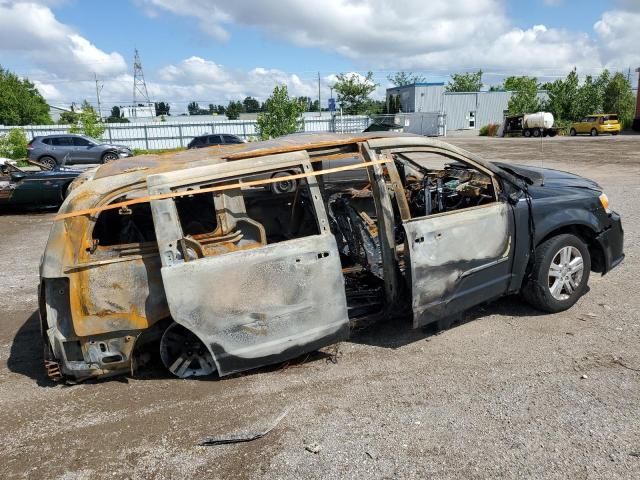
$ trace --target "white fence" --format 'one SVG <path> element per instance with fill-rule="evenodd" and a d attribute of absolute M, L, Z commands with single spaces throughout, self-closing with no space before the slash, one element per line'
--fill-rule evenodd
<path fill-rule="evenodd" d="M 158 122 L 142 124 L 138 123 L 124 124 L 105 124 L 106 129 L 102 137 L 107 142 L 126 145 L 132 148 L 155 150 L 185 147 L 196 136 L 207 134 L 232 134 L 246 139 L 257 136 L 256 120 L 231 120 L 225 121 L 198 123 L 184 123 Z M 370 118 L 366 116 L 342 116 L 338 115 L 333 118 L 304 118 L 304 132 L 327 132 L 348 133 L 361 132 L 369 126 Z M 50 135 L 67 133 L 70 125 L 41 125 L 39 126 L 27 126 L 21 127 L 30 139 L 36 136 Z M 0 136 L 17 127 L 0 126 Z"/>

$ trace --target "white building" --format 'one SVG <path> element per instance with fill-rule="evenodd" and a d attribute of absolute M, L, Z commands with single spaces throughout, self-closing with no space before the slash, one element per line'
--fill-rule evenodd
<path fill-rule="evenodd" d="M 155 107 L 153 103 L 146 104 L 141 104 L 137 106 L 119 106 L 122 117 L 128 119 L 132 122 L 139 120 L 143 120 L 147 121 L 155 117 Z"/>
<path fill-rule="evenodd" d="M 514 93 L 507 91 L 454 92 L 446 92 L 444 83 L 416 83 L 387 89 L 386 94 L 388 105 L 397 95 L 402 112 L 437 112 L 446 115 L 446 124 L 448 130 L 477 129 L 490 123 L 501 123 L 507 112 L 509 100 Z M 546 92 L 540 91 L 538 95 L 541 101 L 548 98 Z"/>

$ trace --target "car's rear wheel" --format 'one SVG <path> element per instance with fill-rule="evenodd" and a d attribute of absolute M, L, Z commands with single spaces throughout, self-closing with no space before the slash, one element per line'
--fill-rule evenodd
<path fill-rule="evenodd" d="M 105 163 L 116 160 L 119 158 L 118 154 L 114 152 L 106 152 L 102 157 L 102 163 Z"/>
<path fill-rule="evenodd" d="M 540 137 L 540 133 L 541 134 L 539 129 L 534 129 L 533 132 L 533 136 L 536 137 Z"/>
<path fill-rule="evenodd" d="M 50 169 L 54 169 L 57 165 L 56 161 L 53 157 L 49 156 L 45 156 L 38 159 L 38 162 L 47 167 Z"/>
<path fill-rule="evenodd" d="M 586 244 L 577 236 L 570 234 L 561 234 L 544 242 L 536 248 L 534 261 L 529 278 L 520 293 L 528 303 L 541 310 L 554 313 L 566 310 L 575 304 L 580 297 L 587 291 L 591 264 L 590 255 Z"/>
<path fill-rule="evenodd" d="M 204 376 L 212 374 L 217 370 L 212 356 L 208 349 L 195 334 L 183 326 L 174 322 L 165 331 L 160 342 L 160 354 L 162 362 L 167 369 L 174 375 L 180 378 L 185 378 L 193 376 Z"/>
<path fill-rule="evenodd" d="M 617 136 L 619 132 L 612 132 L 613 137 L 614 136 Z"/>
<path fill-rule="evenodd" d="M 576 136 L 577 132 L 575 129 L 576 128 L 571 128 L 570 131 L 570 135 L 572 136 Z"/>
<path fill-rule="evenodd" d="M 590 132 L 591 136 L 597 136 L 598 134 L 598 132 L 596 128 L 592 128 Z"/>

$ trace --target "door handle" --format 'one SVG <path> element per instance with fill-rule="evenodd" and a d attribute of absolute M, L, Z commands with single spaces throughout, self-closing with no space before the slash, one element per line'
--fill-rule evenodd
<path fill-rule="evenodd" d="M 415 238 L 415 243 L 423 243 L 424 241 L 424 237 L 423 236 Z"/>

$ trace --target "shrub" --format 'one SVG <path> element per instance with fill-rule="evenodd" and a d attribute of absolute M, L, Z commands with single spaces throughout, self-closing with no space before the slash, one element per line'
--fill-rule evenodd
<path fill-rule="evenodd" d="M 492 137 L 496 136 L 498 130 L 500 126 L 500 125 L 495 123 L 491 123 L 482 127 L 481 128 L 479 132 L 479 136 L 487 136 Z"/>
<path fill-rule="evenodd" d="M 554 125 L 555 126 L 553 127 L 560 128 L 559 135 L 569 135 L 572 122 L 568 120 L 555 120 Z"/>
<path fill-rule="evenodd" d="M 23 159 L 27 157 L 27 148 L 28 142 L 24 130 L 19 128 L 15 128 L 10 130 L 7 134 L 0 138 L 0 157 L 4 157 L 14 159 Z"/>

